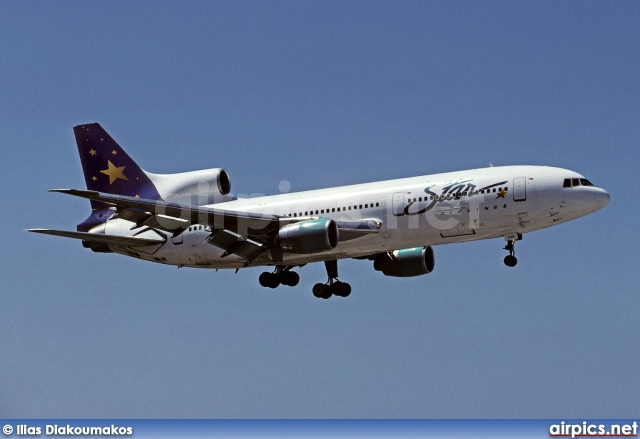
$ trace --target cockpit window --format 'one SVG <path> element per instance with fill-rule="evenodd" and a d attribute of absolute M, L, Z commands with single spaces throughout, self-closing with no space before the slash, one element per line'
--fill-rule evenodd
<path fill-rule="evenodd" d="M 578 178 L 574 178 L 572 179 L 564 179 L 563 186 L 565 188 L 567 188 L 579 186 L 595 186 L 588 180 L 583 178 L 579 179 Z"/>

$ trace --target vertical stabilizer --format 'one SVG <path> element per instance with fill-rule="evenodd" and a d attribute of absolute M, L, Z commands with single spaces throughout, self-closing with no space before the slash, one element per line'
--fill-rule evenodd
<path fill-rule="evenodd" d="M 74 126 L 74 132 L 83 169 L 87 189 L 107 193 L 157 200 L 160 196 L 155 186 L 144 172 L 136 163 L 98 123 Z"/>
<path fill-rule="evenodd" d="M 157 200 L 161 198 L 154 184 L 137 164 L 97 122 L 73 127 L 85 179 L 87 189 L 106 193 Z M 92 200 L 91 205 L 93 212 L 82 224 L 78 225 L 78 230 L 86 231 L 107 220 L 107 205 Z"/>

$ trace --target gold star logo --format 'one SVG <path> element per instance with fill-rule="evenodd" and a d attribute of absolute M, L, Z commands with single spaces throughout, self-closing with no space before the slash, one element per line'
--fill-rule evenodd
<path fill-rule="evenodd" d="M 505 199 L 505 195 L 507 194 L 507 191 L 503 189 L 501 191 L 497 193 L 497 195 L 496 199 L 501 198 Z"/>
<path fill-rule="evenodd" d="M 117 155 L 117 151 L 116 150 L 112 150 L 112 155 L 115 155 L 113 156 Z"/>
<path fill-rule="evenodd" d="M 97 181 L 97 177 L 95 176 L 93 176 L 92 179 L 93 181 Z"/>
<path fill-rule="evenodd" d="M 128 179 L 123 173 L 125 166 L 119 167 L 115 167 L 112 162 L 108 161 L 108 169 L 99 171 L 102 173 L 109 176 L 111 185 L 115 180 L 119 179 L 128 180 Z"/>
<path fill-rule="evenodd" d="M 93 149 L 92 148 L 89 152 L 91 156 L 96 156 L 97 154 L 97 152 Z"/>
<path fill-rule="evenodd" d="M 136 198 L 140 198 L 140 196 L 136 194 L 135 197 Z"/>

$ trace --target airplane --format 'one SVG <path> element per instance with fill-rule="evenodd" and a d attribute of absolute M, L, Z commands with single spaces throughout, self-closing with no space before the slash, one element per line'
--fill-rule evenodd
<path fill-rule="evenodd" d="M 295 268 L 314 262 L 324 262 L 328 280 L 313 286 L 312 293 L 317 298 L 346 297 L 351 294 L 351 284 L 338 280 L 338 260 L 348 258 L 372 261 L 373 269 L 387 276 L 412 277 L 431 273 L 436 265 L 433 247 L 444 244 L 498 238 L 506 240 L 504 264 L 510 267 L 516 266 L 515 244 L 524 234 L 566 222 L 600 210 L 610 202 L 609 194 L 575 171 L 547 166 L 499 166 L 300 192 L 240 199 L 231 196 L 231 179 L 226 169 L 216 168 L 173 174 L 154 174 L 143 170 L 97 122 L 73 127 L 87 189 L 57 189 L 49 190 L 90 200 L 92 212 L 74 231 L 32 229 L 27 231 L 82 240 L 83 247 L 99 253 L 115 253 L 157 263 L 182 267 L 220 269 L 271 266 L 273 271 L 260 274 L 259 285 L 269 288 L 298 285 L 300 278 Z"/>

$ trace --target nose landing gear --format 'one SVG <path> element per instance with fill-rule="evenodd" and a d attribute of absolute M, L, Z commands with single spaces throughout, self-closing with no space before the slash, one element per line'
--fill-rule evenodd
<path fill-rule="evenodd" d="M 504 258 L 504 264 L 509 267 L 515 267 L 518 261 L 515 255 L 515 242 L 522 239 L 522 236 L 520 233 L 510 234 L 505 236 L 505 240 L 507 241 L 507 245 L 503 249 L 509 251 L 509 255 Z"/>

